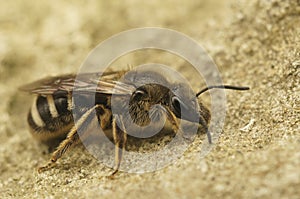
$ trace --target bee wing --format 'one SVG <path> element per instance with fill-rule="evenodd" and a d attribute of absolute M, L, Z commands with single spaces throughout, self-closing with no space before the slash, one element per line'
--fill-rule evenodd
<path fill-rule="evenodd" d="M 124 83 L 117 81 L 125 72 L 125 71 L 118 72 L 107 72 L 102 74 L 98 73 L 84 73 L 77 76 L 73 74 L 69 74 L 65 75 L 47 77 L 42 79 L 23 86 L 19 88 L 22 91 L 27 92 L 32 94 L 49 95 L 53 94 L 54 92 L 61 91 L 72 93 L 74 89 L 76 92 L 89 94 L 87 93 L 96 93 L 94 92 L 105 94 L 130 95 L 135 89 L 134 85 Z M 101 79 L 99 79 L 101 74 Z"/>
<path fill-rule="evenodd" d="M 75 75 L 71 74 L 66 74 L 68 75 L 57 76 L 53 76 L 47 77 L 31 83 L 25 85 L 19 88 L 19 90 L 33 94 L 36 94 L 49 95 L 59 90 L 64 91 L 70 91 L 73 89 L 75 80 Z"/>

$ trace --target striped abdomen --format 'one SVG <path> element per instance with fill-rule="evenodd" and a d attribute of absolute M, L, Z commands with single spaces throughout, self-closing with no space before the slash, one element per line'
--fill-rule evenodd
<path fill-rule="evenodd" d="M 68 132 L 72 127 L 74 125 L 73 121 L 72 108 L 72 96 L 66 92 L 57 92 L 51 95 L 44 95 L 46 96 L 39 95 L 35 97 L 33 104 L 29 112 L 28 117 L 28 122 L 32 133 L 34 137 L 35 137 L 41 141 L 46 142 L 53 140 L 53 139 L 64 138 Z"/>

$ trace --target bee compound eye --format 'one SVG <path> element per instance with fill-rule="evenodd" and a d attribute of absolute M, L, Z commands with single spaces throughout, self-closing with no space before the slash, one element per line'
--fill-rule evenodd
<path fill-rule="evenodd" d="M 179 98 L 177 96 L 173 96 L 175 97 L 172 97 L 172 105 L 175 110 L 179 113 L 180 111 L 181 102 Z"/>
<path fill-rule="evenodd" d="M 133 99 L 139 100 L 146 95 L 146 92 L 143 90 L 140 89 L 136 90 L 133 94 Z"/>

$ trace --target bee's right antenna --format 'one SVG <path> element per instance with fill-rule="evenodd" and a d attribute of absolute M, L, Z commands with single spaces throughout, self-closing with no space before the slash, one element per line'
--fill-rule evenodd
<path fill-rule="evenodd" d="M 214 86 L 209 86 L 203 89 L 196 94 L 196 98 L 197 97 L 203 93 L 211 89 L 217 88 L 224 89 L 240 90 L 248 90 L 251 88 L 247 87 L 242 87 L 227 85 L 218 85 Z"/>

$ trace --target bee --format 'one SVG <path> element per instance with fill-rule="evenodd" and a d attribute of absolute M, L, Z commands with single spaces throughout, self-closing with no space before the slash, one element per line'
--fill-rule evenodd
<path fill-rule="evenodd" d="M 212 144 L 212 139 L 208 127 L 211 115 L 209 111 L 198 98 L 205 91 L 215 88 L 241 90 L 248 90 L 248 87 L 241 87 L 221 85 L 206 87 L 195 95 L 190 86 L 186 82 L 173 83 L 168 80 L 165 75 L 153 70 L 148 69 L 141 72 L 133 70 L 131 71 L 118 71 L 99 73 L 86 73 L 77 75 L 70 74 L 45 78 L 23 86 L 19 89 L 35 96 L 33 103 L 29 111 L 27 119 L 31 133 L 38 140 L 49 145 L 56 140 L 62 140 L 56 149 L 52 154 L 50 161 L 45 165 L 38 168 L 39 172 L 45 171 L 54 166 L 58 159 L 62 157 L 69 149 L 79 143 L 81 134 L 85 134 L 92 120 L 96 119 L 98 125 L 104 130 L 109 130 L 115 147 L 115 166 L 111 176 L 115 175 L 118 171 L 120 166 L 128 135 L 136 130 L 129 125 L 129 119 L 135 124 L 139 126 L 146 126 L 153 122 L 159 122 L 164 115 L 171 123 L 173 131 L 176 133 L 180 131 L 178 120 L 179 118 L 202 126 L 207 134 L 208 142 Z M 95 100 L 93 104 L 87 104 L 86 101 L 91 99 Z M 78 120 L 74 123 L 74 113 Z M 113 105 L 117 107 L 113 112 L 112 110 Z M 130 103 L 125 103 L 127 99 Z M 76 95 L 72 94 L 76 91 Z M 119 80 L 123 77 L 122 81 Z"/>

